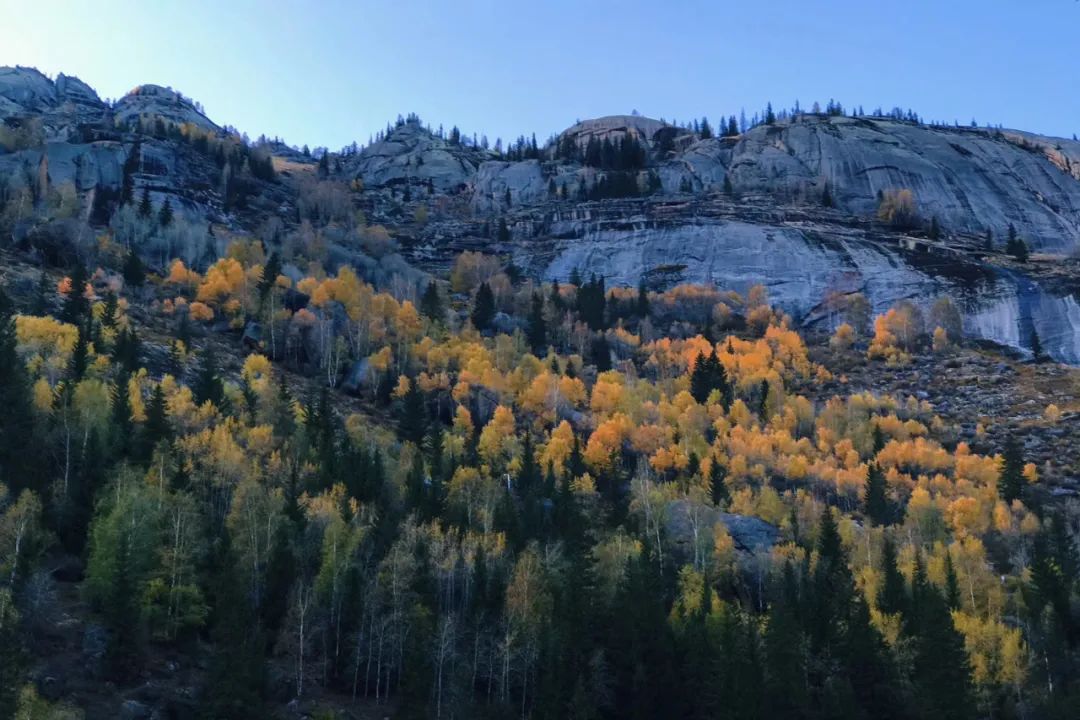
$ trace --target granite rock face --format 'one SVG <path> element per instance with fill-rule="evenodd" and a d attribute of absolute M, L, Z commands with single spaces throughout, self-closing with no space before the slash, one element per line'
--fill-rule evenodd
<path fill-rule="evenodd" d="M 935 216 L 946 230 L 980 233 L 991 227 L 1000 239 L 1009 224 L 1015 225 L 1034 248 L 1064 252 L 1080 247 L 1080 142 L 1019 133 L 967 128 L 934 127 L 878 118 L 805 116 L 795 121 L 759 126 L 734 139 L 702 140 L 662 166 L 661 176 L 666 190 L 678 188 L 684 176 L 695 189 L 719 189 L 727 173 L 736 192 L 763 192 L 790 198 L 819 198 L 827 181 L 836 206 L 853 215 L 872 216 L 878 205 L 878 192 L 906 187 L 914 193 L 920 215 L 927 219 Z"/>
<path fill-rule="evenodd" d="M 417 122 L 409 121 L 394 128 L 386 138 L 363 149 L 351 164 L 349 170 L 353 176 L 362 180 L 366 186 L 375 187 L 398 184 L 430 185 L 437 191 L 443 192 L 460 188 L 476 173 L 481 162 L 489 157 L 488 153 L 479 149 L 453 144 L 431 133 Z"/>
<path fill-rule="evenodd" d="M 117 122 L 128 127 L 142 116 L 156 116 L 170 122 L 182 125 L 188 123 L 208 131 L 220 130 L 192 101 L 174 90 L 157 85 L 147 84 L 134 89 L 118 101 L 113 110 Z"/>

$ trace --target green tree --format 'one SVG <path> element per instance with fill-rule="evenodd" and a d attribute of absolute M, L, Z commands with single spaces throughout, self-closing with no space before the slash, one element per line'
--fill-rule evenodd
<path fill-rule="evenodd" d="M 868 464 L 867 478 L 864 492 L 863 511 L 873 525 L 888 525 L 891 518 L 890 506 L 887 496 L 887 485 L 885 476 L 880 467 L 875 461 Z"/>
<path fill-rule="evenodd" d="M 200 362 L 192 388 L 192 393 L 197 404 L 201 405 L 209 401 L 223 412 L 227 412 L 224 384 L 219 374 L 216 356 L 212 343 L 208 342 L 200 356 Z"/>
<path fill-rule="evenodd" d="M 489 329 L 495 314 L 495 307 L 494 296 L 487 282 L 482 282 L 477 289 L 474 299 L 474 303 L 470 318 L 474 326 L 481 331 Z"/>
<path fill-rule="evenodd" d="M 427 285 L 420 301 L 420 310 L 423 315 L 433 321 L 442 321 L 444 318 L 443 306 L 436 282 L 432 280 Z"/>
<path fill-rule="evenodd" d="M 543 297 L 535 291 L 532 295 L 526 335 L 527 340 L 534 354 L 541 356 L 547 345 L 547 326 L 544 314 L 544 304 Z"/>
<path fill-rule="evenodd" d="M 158 218 L 158 222 L 161 227 L 166 228 L 170 226 L 174 219 L 174 214 L 171 203 L 171 198 L 166 197 L 165 201 L 159 211 Z"/>
<path fill-rule="evenodd" d="M 997 486 L 999 497 L 1004 501 L 1011 504 L 1013 500 L 1019 499 L 1023 491 L 1024 485 L 1023 469 L 1025 464 L 1022 448 L 1017 438 L 1010 436 L 1006 442 L 1003 454 L 1003 463 Z"/>
<path fill-rule="evenodd" d="M 403 439 L 414 443 L 419 447 L 422 443 L 427 431 L 427 413 L 425 399 L 415 378 L 410 381 L 408 390 L 402 399 L 401 407 L 398 424 L 398 434 Z"/>

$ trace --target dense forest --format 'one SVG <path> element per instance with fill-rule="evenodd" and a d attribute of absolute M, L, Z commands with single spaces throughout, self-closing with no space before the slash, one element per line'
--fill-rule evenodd
<path fill-rule="evenodd" d="M 1013 441 L 1001 455 L 978 455 L 922 401 L 868 393 L 820 397 L 836 370 L 810 360 L 805 342 L 758 286 L 744 296 L 699 285 L 664 291 L 607 287 L 596 277 L 540 286 L 493 256 L 465 252 L 446 281 L 430 281 L 415 304 L 369 286 L 347 267 L 291 281 L 258 241 L 238 240 L 202 274 L 175 260 L 161 278 L 120 253 L 115 268 L 82 266 L 41 281 L 21 308 L 0 299 L 0 652 L 0 716 L 69 718 L 75 698 L 44 699 L 29 680 L 35 644 L 56 600 L 55 563 L 80 558 L 78 591 L 106 642 L 86 671 L 103 683 L 136 684 L 145 664 L 165 650 L 203 659 L 208 669 L 197 693 L 197 717 L 266 718 L 290 698 L 386 704 L 403 717 L 1074 717 L 1078 707 L 1076 511 L 1032 494 L 1039 473 Z M 902 365 L 920 345 L 948 353 L 951 307 L 935 305 L 933 338 L 915 306 L 898 307 L 871 324 L 864 299 L 846 300 L 831 350 L 851 362 Z M 717 517 L 756 517 L 776 530 L 770 542 L 748 549 Z M 216 317 L 240 328 L 257 318 L 262 335 L 248 343 L 212 330 Z"/>

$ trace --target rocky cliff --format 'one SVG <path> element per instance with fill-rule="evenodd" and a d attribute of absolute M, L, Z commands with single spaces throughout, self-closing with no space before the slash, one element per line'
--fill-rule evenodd
<path fill-rule="evenodd" d="M 821 305 L 829 293 L 865 293 L 879 312 L 902 298 L 927 304 L 942 293 L 953 297 L 965 311 L 965 326 L 972 334 L 1019 348 L 1029 347 L 1033 330 L 1055 358 L 1080 363 L 1080 284 L 1064 259 L 1080 250 L 1080 143 L 1020 131 L 930 126 L 881 117 L 802 115 L 730 137 L 708 137 L 635 114 L 579 121 L 524 160 L 514 161 L 462 138 L 435 133 L 414 119 L 402 121 L 360 152 L 335 156 L 328 172 L 316 174 L 316 160 L 277 143 L 260 146 L 281 172 L 272 180 L 251 177 L 247 163 L 228 164 L 180 139 L 179 128 L 192 128 L 217 142 L 230 135 L 204 115 L 197 103 L 168 88 L 145 84 L 109 106 L 77 78 L 62 75 L 53 80 L 30 68 L 0 68 L 0 122 L 9 142 L 0 148 L 0 178 L 5 187 L 73 185 L 82 198 L 81 217 L 88 220 L 94 192 L 121 190 L 126 162 L 136 191 L 149 190 L 155 206 L 167 199 L 194 224 L 221 223 L 234 230 L 255 231 L 272 218 L 295 227 L 308 207 L 343 218 L 362 208 L 369 221 L 389 227 L 413 262 L 436 266 L 464 248 L 508 253 L 538 277 L 566 279 L 574 268 L 603 274 L 611 284 L 636 284 L 643 276 L 673 282 L 709 282 L 739 290 L 761 282 L 795 319 L 812 326 L 826 318 Z M 1009 225 L 1036 251 L 1056 254 L 1066 275 L 1049 285 L 1028 267 L 1012 264 L 999 252 Z M 882 192 L 910 189 L 918 220 L 902 232 L 874 220 Z M 618 167 L 585 158 L 586 147 L 625 142 L 640 144 L 642 157 Z M 996 238 L 995 250 L 987 253 L 982 238 L 989 229 Z M 937 240 L 926 237 L 931 217 L 942 230 Z M 510 242 L 500 242 L 495 227 L 506 221 Z"/>

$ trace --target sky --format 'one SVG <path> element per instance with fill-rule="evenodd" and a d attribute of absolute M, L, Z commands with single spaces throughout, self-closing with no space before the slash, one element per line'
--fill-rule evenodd
<path fill-rule="evenodd" d="M 0 65 L 32 65 L 52 77 L 61 72 L 82 78 L 104 98 L 116 98 L 146 82 L 169 86 L 202 103 L 210 119 L 256 136 L 280 137 L 291 144 L 338 149 L 353 141 L 361 143 L 400 114 L 415 112 L 428 124 L 507 139 L 534 132 L 541 141 L 579 119 L 632 112 L 682 121 L 707 115 L 713 122 L 744 108 L 749 116 L 771 101 L 776 108 L 837 99 L 846 106 L 913 108 L 928 120 L 988 123 L 1066 137 L 1080 131 L 1080 54 L 1074 45 L 1080 23 L 1080 3 L 1075 0 L 900 0 L 896 2 L 833 0 L 730 2 L 568 0 L 419 2 L 412 0 L 313 1 L 265 0 L 258 2 L 187 0 L 175 3 L 117 0 L 78 3 L 0 1 L 5 6 Z"/>

